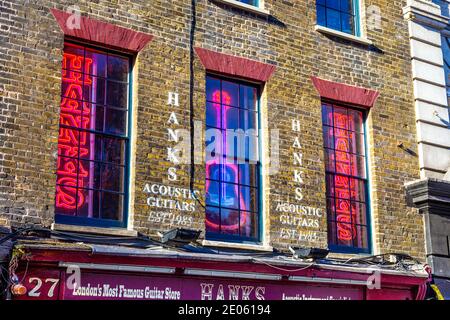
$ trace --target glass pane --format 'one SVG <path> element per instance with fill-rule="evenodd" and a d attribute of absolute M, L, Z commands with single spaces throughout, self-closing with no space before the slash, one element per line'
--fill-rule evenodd
<path fill-rule="evenodd" d="M 88 104 L 75 100 L 63 98 L 61 105 L 60 124 L 71 127 L 76 128 L 81 128 L 82 126 L 81 117 L 83 106 L 85 110 L 89 110 L 87 109 Z"/>
<path fill-rule="evenodd" d="M 92 106 L 91 117 L 91 124 L 95 125 L 94 126 L 90 128 L 96 131 L 104 132 L 104 119 L 105 107 L 98 105 L 94 105 Z"/>
<path fill-rule="evenodd" d="M 205 147 L 206 147 L 205 151 L 206 155 L 205 156 L 207 163 L 222 161 L 220 156 L 224 153 L 222 149 L 223 145 L 223 135 L 221 130 L 216 128 L 206 127 L 205 142 Z"/>
<path fill-rule="evenodd" d="M 356 202 L 352 202 L 352 211 L 354 223 L 359 224 L 366 225 L 367 223 L 367 211 L 366 206 L 364 203 Z"/>
<path fill-rule="evenodd" d="M 89 74 L 91 74 L 100 77 L 106 77 L 107 75 L 107 55 L 105 54 L 100 53 L 91 49 L 86 49 L 86 59 L 91 59 L 92 63 Z"/>
<path fill-rule="evenodd" d="M 245 110 L 240 110 L 240 115 L 239 122 L 240 120 L 239 128 L 243 130 L 245 132 L 249 134 L 257 135 L 258 133 L 258 124 L 257 119 L 258 121 L 258 115 L 256 112 Z"/>
<path fill-rule="evenodd" d="M 327 198 L 327 214 L 328 220 L 336 220 L 336 200 L 333 198 Z"/>
<path fill-rule="evenodd" d="M 111 79 L 120 81 L 124 82 L 128 82 L 129 66 L 129 60 L 121 57 L 109 55 L 108 58 L 108 78 Z"/>
<path fill-rule="evenodd" d="M 369 245 L 368 244 L 368 235 L 367 226 L 358 226 L 355 228 L 356 232 L 355 241 L 354 246 L 361 248 L 368 249 Z"/>
<path fill-rule="evenodd" d="M 126 148 L 125 140 L 104 137 L 103 140 L 102 160 L 106 162 L 110 162 L 125 165 L 125 146 Z"/>
<path fill-rule="evenodd" d="M 124 167 L 105 164 L 101 165 L 101 189 L 106 190 L 120 192 L 124 192 L 124 188 L 125 172 Z"/>
<path fill-rule="evenodd" d="M 206 232 L 220 233 L 220 212 L 219 208 L 213 207 L 206 207 L 206 212 L 205 210 L 206 218 L 205 224 L 206 228 Z"/>
<path fill-rule="evenodd" d="M 355 179 L 351 178 L 350 181 L 351 199 L 357 201 L 364 202 L 366 201 L 365 188 L 365 183 L 363 180 Z"/>
<path fill-rule="evenodd" d="M 83 204 L 79 206 L 78 212 L 78 216 L 92 218 L 99 218 L 100 208 L 99 204 L 100 204 L 100 192 L 95 190 L 81 189 L 79 195 L 79 201 Z"/>
<path fill-rule="evenodd" d="M 74 72 L 70 71 L 68 75 L 71 79 L 66 81 L 63 79 L 61 86 L 61 95 L 68 98 L 78 100 L 80 101 L 83 100 L 82 84 L 84 79 L 82 74 L 78 72 Z"/>
<path fill-rule="evenodd" d="M 364 132 L 363 127 L 363 117 L 362 112 L 350 109 L 348 111 L 350 130 L 360 132 Z"/>
<path fill-rule="evenodd" d="M 206 204 L 209 205 L 216 206 L 220 206 L 220 183 L 215 181 L 206 180 L 206 184 L 205 188 L 206 192 Z"/>
<path fill-rule="evenodd" d="M 336 168 L 335 167 L 335 158 L 334 151 L 329 149 L 325 149 L 325 161 L 326 171 L 331 172 L 335 172 Z"/>
<path fill-rule="evenodd" d="M 337 231 L 338 245 L 347 246 L 353 246 L 353 234 L 357 233 L 353 229 L 357 230 L 356 229 L 356 228 L 350 224 L 346 223 L 342 223 L 338 221 L 336 225 L 337 225 Z"/>
<path fill-rule="evenodd" d="M 326 9 L 324 6 L 318 5 L 316 6 L 317 18 L 317 24 L 323 26 L 327 26 L 326 21 Z M 322 1 L 325 2 L 324 0 Z"/>
<path fill-rule="evenodd" d="M 349 131 L 341 129 L 335 129 L 335 143 L 334 148 L 338 151 L 348 152 L 350 153 L 364 155 L 365 153 L 365 149 L 364 147 L 365 143 L 364 139 L 364 135 L 359 133 Z"/>
<path fill-rule="evenodd" d="M 336 162 L 336 172 L 342 174 L 349 175 L 352 173 L 351 166 L 351 155 L 345 152 L 335 152 Z"/>
<path fill-rule="evenodd" d="M 333 135 L 334 135 L 332 127 L 325 126 L 323 127 L 323 131 L 324 147 L 326 148 L 333 149 L 335 148 Z"/>
<path fill-rule="evenodd" d="M 359 156 L 352 156 L 352 159 L 351 174 L 354 176 L 362 178 L 366 178 L 366 174 L 365 157 Z"/>
<path fill-rule="evenodd" d="M 79 188 L 101 189 L 101 180 L 102 168 L 101 164 L 97 162 L 87 161 L 82 160 L 79 164 Z"/>
<path fill-rule="evenodd" d="M 110 106 L 120 107 L 123 108 L 127 108 L 128 104 L 128 84 L 112 81 L 108 81 L 107 84 L 107 99 L 106 104 Z"/>
<path fill-rule="evenodd" d="M 327 27 L 337 30 L 341 30 L 340 17 L 340 12 L 332 9 L 328 9 L 326 10 L 327 16 Z"/>
<path fill-rule="evenodd" d="M 96 90 L 94 90 L 93 84 L 95 80 L 95 77 L 88 75 L 84 75 L 83 78 L 83 100 L 90 102 L 96 102 Z"/>
<path fill-rule="evenodd" d="M 336 220 L 342 222 L 351 223 L 352 219 L 351 218 L 351 204 L 350 200 L 340 199 L 336 199 Z"/>
<path fill-rule="evenodd" d="M 215 104 L 207 102 L 206 107 L 206 125 L 212 127 L 221 128 L 221 109 L 220 104 Z"/>
<path fill-rule="evenodd" d="M 240 85 L 240 107 L 243 108 L 252 110 L 256 110 L 257 108 L 258 97 L 257 93 L 257 89 L 253 87 L 242 85 Z"/>
<path fill-rule="evenodd" d="M 234 184 L 222 183 L 221 186 L 221 207 L 231 208 L 235 209 L 239 209 L 239 189 L 238 185 Z"/>
<path fill-rule="evenodd" d="M 80 133 L 80 159 L 101 161 L 102 153 L 102 140 L 100 136 L 93 133 L 86 132 L 85 130 Z"/>
<path fill-rule="evenodd" d="M 228 234 L 238 235 L 239 233 L 239 211 L 237 210 L 221 209 L 221 233 Z"/>
<path fill-rule="evenodd" d="M 326 179 L 327 195 L 333 197 L 334 197 L 335 193 L 334 188 L 335 190 L 335 182 L 334 184 L 335 176 L 332 174 L 326 174 Z"/>
<path fill-rule="evenodd" d="M 335 136 L 335 144 L 334 148 L 339 151 L 349 152 L 354 153 L 356 153 L 356 146 L 353 145 L 354 141 L 355 141 L 354 136 L 354 132 L 349 131 L 341 129 L 336 129 L 334 130 Z"/>
<path fill-rule="evenodd" d="M 75 216 L 77 208 L 77 193 L 76 188 L 72 187 L 57 185 L 56 188 L 56 202 L 55 200 L 56 213 L 60 214 L 67 215 Z"/>
<path fill-rule="evenodd" d="M 77 176 L 78 164 L 78 160 L 76 159 L 59 156 L 57 162 L 57 185 L 63 185 L 68 186 L 77 187 L 78 175 Z"/>
<path fill-rule="evenodd" d="M 121 135 L 126 135 L 126 130 L 127 130 L 126 126 L 127 120 L 127 111 L 125 110 L 116 109 L 112 108 L 107 108 L 106 111 L 105 118 L 106 122 L 105 127 L 105 132 L 107 133 Z"/>
<path fill-rule="evenodd" d="M 64 54 L 62 64 L 62 68 L 64 69 L 81 71 L 84 70 L 84 51 L 83 47 L 78 46 L 71 44 L 65 43 L 64 48 Z"/>
<path fill-rule="evenodd" d="M 337 227 L 336 222 L 330 222 L 332 221 L 328 222 L 328 240 L 329 244 L 333 245 L 337 245 L 338 244 L 337 239 Z"/>
<path fill-rule="evenodd" d="M 341 19 L 342 27 L 342 31 L 349 34 L 354 34 L 354 18 L 352 15 L 341 13 Z"/>
<path fill-rule="evenodd" d="M 122 220 L 122 214 L 124 210 L 124 204 L 123 206 L 124 199 L 123 195 L 105 192 L 101 192 L 101 214 L 100 218 L 103 219 L 118 220 Z"/>
<path fill-rule="evenodd" d="M 225 138 L 226 148 L 227 164 L 236 164 L 236 158 L 245 158 L 245 136 L 242 132 L 233 130 L 224 131 Z"/>
<path fill-rule="evenodd" d="M 240 224 L 240 232 L 242 237 L 257 238 L 258 236 L 258 217 L 257 213 L 253 212 L 251 212 L 241 211 Z"/>
<path fill-rule="evenodd" d="M 217 163 L 218 162 L 211 162 L 206 165 L 206 178 L 209 179 L 217 181 L 220 181 L 221 177 L 222 167 L 222 165 Z"/>
<path fill-rule="evenodd" d="M 316 2 L 317 4 L 325 6 L 326 4 L 326 0 L 317 0 Z"/>
<path fill-rule="evenodd" d="M 223 121 L 222 128 L 235 130 L 239 128 L 239 110 L 240 109 L 232 107 L 224 106 L 222 107 L 223 111 Z"/>
<path fill-rule="evenodd" d="M 239 94 L 239 88 L 238 84 L 226 81 L 222 81 L 222 104 L 230 106 L 233 106 L 238 107 L 239 105 L 239 98 L 238 100 Z"/>
<path fill-rule="evenodd" d="M 333 109 L 331 105 L 324 104 L 323 106 L 322 104 L 322 120 L 324 125 L 333 126 Z"/>
<path fill-rule="evenodd" d="M 80 134 L 79 130 L 66 128 L 61 127 L 59 131 L 58 148 L 58 155 L 66 156 L 71 157 L 78 157 L 79 153 L 79 144 Z"/>
<path fill-rule="evenodd" d="M 354 147 L 355 153 L 357 153 L 359 155 L 365 155 L 365 139 L 364 134 L 360 134 L 356 133 L 353 135 L 355 136 Z"/>
<path fill-rule="evenodd" d="M 220 103 L 221 99 L 220 88 L 220 80 L 211 77 L 207 77 L 206 80 L 206 97 L 207 101 L 213 102 Z"/>
<path fill-rule="evenodd" d="M 327 7 L 332 8 L 338 10 L 340 9 L 340 0 L 326 0 L 326 3 Z"/>
<path fill-rule="evenodd" d="M 223 175 L 222 177 L 222 181 L 227 182 L 234 183 L 238 183 L 238 166 L 234 164 L 224 164 L 222 167 L 222 171 Z"/>
<path fill-rule="evenodd" d="M 350 199 L 350 178 L 345 176 L 336 175 L 334 179 L 335 193 L 335 197 L 343 199 Z"/>
<path fill-rule="evenodd" d="M 97 104 L 105 104 L 106 102 L 106 80 L 102 78 L 92 77 L 93 79 L 93 88 L 95 88 L 91 91 L 93 92 L 92 98 L 89 98 L 90 101 Z"/>
<path fill-rule="evenodd" d="M 350 129 L 349 126 L 347 112 L 347 108 L 335 107 L 334 108 L 334 127 L 348 130 Z"/>
<path fill-rule="evenodd" d="M 88 200 L 89 194 L 89 190 L 85 189 L 77 189 L 77 216 L 79 216 L 85 213 L 86 211 L 86 203 Z"/>
<path fill-rule="evenodd" d="M 240 209 L 242 210 L 256 212 L 258 211 L 258 193 L 256 188 L 241 186 L 239 190 L 240 190 L 240 194 L 241 198 L 240 203 Z"/>
<path fill-rule="evenodd" d="M 349 13 L 349 14 L 353 12 L 352 5 L 352 0 L 340 0 L 340 10 L 344 12 Z"/>
<path fill-rule="evenodd" d="M 259 160 L 259 151 L 258 138 L 254 136 L 246 136 L 245 139 L 245 158 L 251 163 L 256 164 Z"/>
<path fill-rule="evenodd" d="M 239 183 L 244 185 L 257 187 L 258 185 L 258 165 L 256 164 L 251 164 L 247 162 L 247 163 L 239 165 Z"/>

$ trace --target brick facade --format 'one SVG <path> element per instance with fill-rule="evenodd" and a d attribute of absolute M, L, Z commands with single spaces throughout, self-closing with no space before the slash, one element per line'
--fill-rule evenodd
<path fill-rule="evenodd" d="M 265 145 L 268 149 L 269 132 L 278 128 L 280 139 L 279 151 L 280 169 L 277 174 L 266 174 L 263 195 L 265 223 L 263 244 L 284 250 L 288 245 L 327 247 L 325 175 L 320 98 L 311 80 L 311 76 L 377 91 L 381 94 L 368 116 L 368 144 L 372 208 L 371 209 L 374 245 L 373 253 L 402 252 L 424 260 L 424 239 L 422 218 L 415 209 L 408 208 L 404 199 L 404 183 L 419 178 L 411 68 L 407 22 L 403 19 L 402 11 L 405 1 L 364 0 L 361 8 L 376 4 L 382 11 L 381 29 L 369 30 L 363 22 L 363 31 L 374 44 L 369 46 L 320 33 L 314 29 L 316 18 L 314 0 L 263 1 L 271 16 L 262 16 L 208 0 L 199 0 L 197 4 L 193 46 L 252 60 L 275 66 L 276 70 L 264 87 L 261 100 L 261 111 Z M 182 226 L 204 231 L 204 210 L 197 202 L 195 212 L 170 212 L 179 217 L 172 222 L 161 223 L 155 214 L 156 210 L 148 206 L 145 185 L 160 184 L 190 189 L 190 165 L 176 165 L 178 181 L 169 181 L 168 169 L 174 166 L 167 158 L 167 148 L 175 143 L 168 141 L 167 128 L 190 128 L 191 121 L 205 122 L 205 68 L 190 45 L 192 7 L 190 1 L 164 0 L 113 1 L 108 0 L 77 2 L 84 16 L 154 36 L 153 40 L 137 55 L 133 73 L 132 140 L 131 196 L 129 228 L 145 234 L 153 235 L 160 231 Z M 0 0 L 1 16 L 0 69 L 0 224 L 15 226 L 27 224 L 51 225 L 54 221 L 55 181 L 61 78 L 61 65 L 64 36 L 50 9 L 67 10 L 72 1 L 22 0 L 16 1 Z M 286 214 L 277 210 L 279 201 L 318 209 L 322 214 L 318 228 L 287 225 L 283 219 Z M 295 191 L 293 155 L 292 120 L 300 120 L 300 132 L 296 132 L 302 145 L 304 179 L 303 190 L 304 198 L 301 202 L 295 201 Z M 195 165 L 194 190 L 204 191 L 204 165 Z M 190 55 L 193 59 L 193 119 L 190 119 Z M 300 241 L 297 236 L 289 238 L 293 231 L 314 233 L 313 239 Z M 179 107 L 167 104 L 169 92 L 178 92 Z M 172 111 L 176 113 L 179 127 L 167 123 Z M 398 147 L 399 143 L 413 151 L 409 153 Z M 196 155 L 202 157 L 197 148 Z"/>

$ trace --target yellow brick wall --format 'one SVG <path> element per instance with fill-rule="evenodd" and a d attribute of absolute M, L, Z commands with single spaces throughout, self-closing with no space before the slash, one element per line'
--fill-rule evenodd
<path fill-rule="evenodd" d="M 263 1 L 271 17 L 259 16 L 207 0 L 198 0 L 197 4 L 195 46 L 276 65 L 276 72 L 264 88 L 261 106 L 267 126 L 265 146 L 268 132 L 277 128 L 280 133 L 280 172 L 266 177 L 265 193 L 265 243 L 277 248 L 285 248 L 289 245 L 327 247 L 324 152 L 322 145 L 321 100 L 310 79 L 311 76 L 380 91 L 380 97 L 368 117 L 369 153 L 372 195 L 372 216 L 374 253 L 402 252 L 424 259 L 424 237 L 421 216 L 405 205 L 403 183 L 418 178 L 418 158 L 396 147 L 399 142 L 414 150 L 416 140 L 407 24 L 401 16 L 405 1 L 365 0 L 361 6 L 378 5 L 382 13 L 382 29 L 369 31 L 363 22 L 363 31 L 374 45 L 370 47 L 321 34 L 314 29 L 316 18 L 314 0 Z M 60 85 L 60 67 L 64 37 L 48 9 L 66 10 L 72 1 L 4 1 L 0 2 L 2 9 L 1 24 L 7 26 L 2 34 L 0 66 L 0 176 L 0 216 L 16 224 L 32 223 L 50 225 L 53 221 Z M 165 0 L 99 0 L 77 2 L 82 12 L 86 16 L 154 35 L 154 40 L 136 57 L 133 114 L 134 155 L 133 159 L 131 224 L 136 231 L 149 234 L 183 225 L 148 221 L 155 211 L 146 204 L 148 195 L 143 191 L 146 184 L 160 184 L 189 188 L 189 165 L 177 165 L 178 180 L 174 182 L 168 180 L 167 169 L 173 166 L 167 159 L 168 136 L 167 131 L 170 113 L 175 111 L 181 128 L 189 129 L 189 42 L 191 18 L 191 1 Z M 318 229 L 289 227 L 299 232 L 313 231 L 317 237 L 315 241 L 301 241 L 282 237 L 281 229 L 286 227 L 276 209 L 278 200 L 317 208 L 324 213 Z M 297 185 L 293 180 L 293 134 L 291 128 L 294 118 L 301 122 L 300 140 L 303 148 L 304 200 L 296 203 L 294 190 Z M 196 56 L 194 66 L 194 120 L 205 121 L 205 70 Z M 173 215 L 189 218 L 186 227 L 204 230 L 204 211 L 198 203 L 194 213 L 172 211 Z M 195 189 L 204 192 L 204 165 L 196 165 Z M 180 105 L 176 107 L 166 104 L 169 91 L 179 93 Z"/>

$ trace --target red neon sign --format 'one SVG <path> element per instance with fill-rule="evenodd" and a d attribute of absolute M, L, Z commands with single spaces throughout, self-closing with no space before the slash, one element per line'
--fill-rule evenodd
<path fill-rule="evenodd" d="M 351 132 L 340 128 L 349 128 L 350 117 L 346 115 L 334 113 L 334 126 L 335 152 L 336 174 L 334 178 L 334 189 L 336 200 L 337 235 L 339 240 L 346 241 L 351 241 L 356 237 L 357 233 L 355 224 L 356 218 L 356 212 L 352 207 L 350 199 L 355 197 L 359 194 L 358 186 L 355 182 L 355 179 L 351 179 L 352 172 L 357 172 L 357 164 L 352 161 L 351 147 L 349 143 L 354 143 L 351 136 Z M 333 131 L 329 133 L 333 136 Z M 338 175 L 340 173 L 345 175 Z"/>
<path fill-rule="evenodd" d="M 68 210 L 75 210 L 80 208 L 86 203 L 86 193 L 79 188 L 84 188 L 88 186 L 89 169 L 84 166 L 78 159 L 88 157 L 90 152 L 88 132 L 77 129 L 89 129 L 91 112 L 87 102 L 82 98 L 91 94 L 93 81 L 91 75 L 93 61 L 94 60 L 73 54 L 64 53 L 63 60 L 62 82 L 64 90 L 61 103 L 60 122 L 60 128 L 58 142 L 57 180 L 56 195 L 56 207 Z"/>

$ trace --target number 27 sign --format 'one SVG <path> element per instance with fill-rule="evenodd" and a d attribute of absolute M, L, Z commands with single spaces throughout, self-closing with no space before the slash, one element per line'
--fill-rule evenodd
<path fill-rule="evenodd" d="M 21 273 L 18 276 L 21 281 L 21 284 L 27 288 L 26 294 L 22 296 L 15 296 L 14 299 L 27 300 L 56 300 L 59 298 L 60 280 L 60 271 L 39 270 L 35 270 L 27 272 L 28 274 Z"/>

